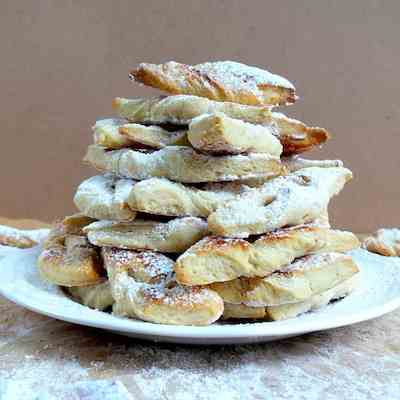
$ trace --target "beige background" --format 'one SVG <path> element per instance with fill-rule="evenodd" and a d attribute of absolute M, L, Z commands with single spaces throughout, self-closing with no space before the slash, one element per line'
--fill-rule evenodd
<path fill-rule="evenodd" d="M 73 211 L 72 197 L 77 183 L 94 172 L 81 165 L 81 159 L 91 138 L 90 127 L 97 118 L 112 115 L 111 101 L 114 96 L 142 96 L 156 93 L 131 84 L 127 78 L 129 69 L 139 61 L 161 62 L 171 59 L 189 63 L 220 59 L 232 59 L 266 67 L 289 78 L 296 84 L 301 100 L 298 104 L 286 109 L 288 114 L 329 129 L 334 137 L 323 150 L 314 152 L 313 157 L 341 158 L 354 171 L 355 179 L 332 204 L 332 212 L 337 225 L 364 232 L 382 226 L 400 225 L 399 206 L 399 183 L 400 61 L 400 2 L 396 1 L 177 1 L 2 1 L 0 17 L 1 65 L 0 115 L 2 140 L 0 151 L 0 180 L 2 184 L 0 214 L 10 217 L 33 217 L 48 220 Z"/>

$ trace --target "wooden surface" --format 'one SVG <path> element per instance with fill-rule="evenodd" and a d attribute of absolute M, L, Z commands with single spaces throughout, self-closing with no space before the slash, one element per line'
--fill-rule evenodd
<path fill-rule="evenodd" d="M 128 398 L 100 395 L 97 387 L 99 379 L 106 383 L 117 380 L 123 383 L 134 399 L 200 399 L 288 399 L 327 400 L 400 399 L 400 310 L 369 322 L 266 344 L 234 346 L 203 347 L 157 344 L 118 336 L 104 331 L 62 322 L 33 313 L 17 306 L 2 297 L 0 303 L 0 400 L 31 399 L 86 399 L 118 400 Z M 20 228 L 41 227 L 45 225 L 36 221 L 12 221 L 0 218 L 0 224 L 6 223 Z M 88 388 L 92 397 L 70 397 L 78 381 Z M 88 381 L 94 385 L 91 390 Z"/>

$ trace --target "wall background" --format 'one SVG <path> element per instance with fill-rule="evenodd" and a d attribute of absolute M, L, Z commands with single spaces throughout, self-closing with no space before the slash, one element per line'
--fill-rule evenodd
<path fill-rule="evenodd" d="M 331 212 L 336 225 L 359 231 L 369 231 L 381 226 L 400 226 L 399 200 L 400 90 L 400 27 L 399 23 L 400 1 L 281 1 L 277 2 L 251 1 L 97 1 L 19 1 L 3 0 L 0 18 L 0 78 L 1 82 L 0 99 L 1 142 L 0 151 L 0 180 L 2 187 L 0 198 L 0 215 L 11 217 L 28 217 L 49 220 L 74 211 L 72 199 L 75 188 L 83 178 L 94 172 L 80 164 L 86 146 L 91 140 L 91 126 L 97 118 L 112 115 L 111 101 L 114 96 L 149 96 L 155 93 L 132 84 L 127 79 L 129 68 L 141 61 L 160 62 L 172 59 L 188 63 L 219 59 L 233 59 L 265 67 L 294 81 L 301 99 L 298 104 L 285 110 L 289 115 L 329 129 L 334 137 L 323 150 L 311 153 L 314 158 L 341 158 L 354 172 L 355 178 L 332 203 Z"/>

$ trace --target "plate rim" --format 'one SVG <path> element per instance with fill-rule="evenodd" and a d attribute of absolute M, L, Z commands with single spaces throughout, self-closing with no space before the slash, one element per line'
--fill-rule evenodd
<path fill-rule="evenodd" d="M 228 341 L 238 339 L 275 338 L 299 335 L 312 332 L 332 329 L 366 321 L 382 316 L 400 307 L 400 294 L 395 298 L 383 304 L 379 304 L 368 309 L 349 314 L 343 314 L 340 318 L 336 317 L 331 320 L 327 318 L 316 320 L 308 320 L 297 325 L 292 324 L 287 320 L 283 321 L 242 323 L 227 325 L 192 326 L 157 324 L 149 322 L 118 317 L 91 309 L 74 301 L 66 296 L 68 300 L 77 306 L 85 309 L 86 313 L 82 316 L 78 313 L 74 315 L 60 311 L 51 311 L 45 304 L 43 308 L 29 303 L 27 298 L 14 293 L 7 289 L 7 285 L 3 280 L 0 284 L 0 294 L 14 303 L 36 313 L 67 322 L 122 333 L 146 336 L 150 339 L 155 338 L 194 339 L 202 341 L 219 339 Z M 99 313 L 107 318 L 111 318 L 109 321 L 92 317 L 88 318 L 87 312 L 91 312 L 94 316 Z M 21 253 L 14 253 L 4 257 L 21 256 Z"/>

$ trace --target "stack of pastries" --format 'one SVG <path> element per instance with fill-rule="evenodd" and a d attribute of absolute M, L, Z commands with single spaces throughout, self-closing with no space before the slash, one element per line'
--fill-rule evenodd
<path fill-rule="evenodd" d="M 298 155 L 325 143 L 330 136 L 324 128 L 311 127 L 272 109 L 276 106 L 289 105 L 297 100 L 294 85 L 284 78 L 264 70 L 234 62 L 207 62 L 193 66 L 172 62 L 159 65 L 142 63 L 130 73 L 131 80 L 168 92 L 168 96 L 132 99 L 116 98 L 112 104 L 119 118 L 99 120 L 94 126 L 94 144 L 89 146 L 84 161 L 99 171 L 99 175 L 93 176 L 80 184 L 74 198 L 79 214 L 67 217 L 53 228 L 44 244 L 38 263 L 41 274 L 45 279 L 63 287 L 72 298 L 89 307 L 101 310 L 112 310 L 112 314 L 156 323 L 184 325 L 208 325 L 220 319 L 283 320 L 323 306 L 350 293 L 357 283 L 358 269 L 348 252 L 360 244 L 354 233 L 330 229 L 327 204 L 353 176 L 339 160 L 307 160 Z"/>

